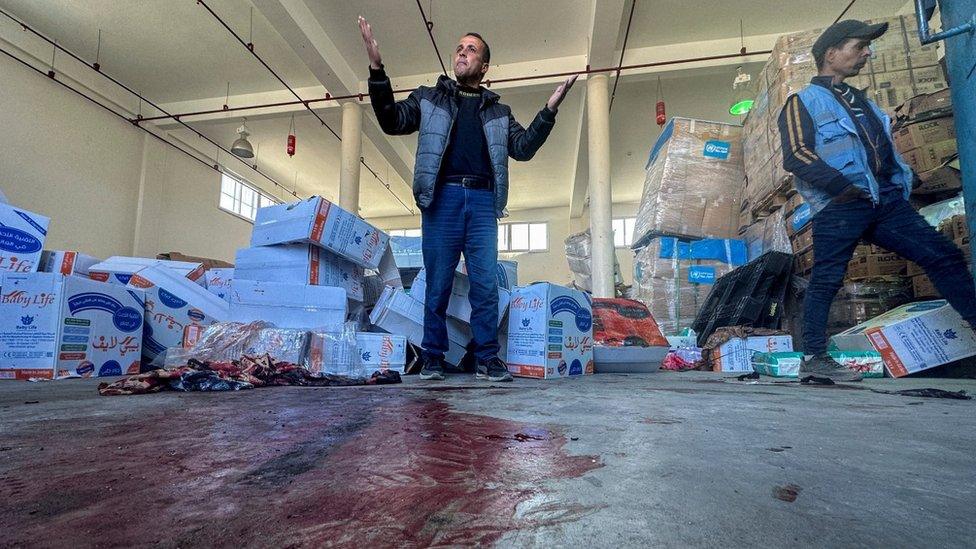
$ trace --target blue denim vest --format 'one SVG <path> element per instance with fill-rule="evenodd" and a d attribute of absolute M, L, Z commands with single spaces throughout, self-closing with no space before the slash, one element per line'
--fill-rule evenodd
<path fill-rule="evenodd" d="M 876 205 L 879 201 L 879 184 L 869 166 L 867 153 L 858 133 L 856 124 L 847 110 L 830 90 L 818 85 L 810 85 L 797 93 L 811 117 L 816 129 L 815 152 L 822 160 L 845 175 L 853 184 L 870 194 Z M 797 178 L 794 183 L 798 191 L 811 208 L 811 215 L 815 215 L 829 203 L 833 197 L 822 189 L 809 184 Z M 912 191 L 913 175 L 911 169 L 901 158 L 894 147 L 890 133 L 885 134 L 900 170 L 892 176 L 892 183 L 903 186 L 905 200 Z M 890 128 L 890 117 L 868 99 L 869 106 L 885 128 Z"/>

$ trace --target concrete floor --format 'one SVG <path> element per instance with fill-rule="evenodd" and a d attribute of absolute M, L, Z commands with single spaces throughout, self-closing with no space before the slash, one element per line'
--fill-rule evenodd
<path fill-rule="evenodd" d="M 400 386 L 357 388 L 271 388 L 235 393 L 98 397 L 94 380 L 0 384 L 0 546 L 407 546 L 495 544 L 503 546 L 879 546 L 972 546 L 976 532 L 971 512 L 976 506 L 976 402 L 902 397 L 844 388 L 811 388 L 785 384 L 744 384 L 708 372 L 601 375 L 566 381 L 519 380 L 509 385 L 483 385 L 464 375 L 440 384 L 424 384 L 412 376 Z M 871 380 L 859 386 L 892 389 L 931 387 L 976 392 L 976 381 L 936 379 Z"/>

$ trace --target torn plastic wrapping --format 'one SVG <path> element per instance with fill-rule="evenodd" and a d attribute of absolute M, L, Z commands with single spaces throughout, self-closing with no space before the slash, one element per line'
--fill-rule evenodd
<path fill-rule="evenodd" d="M 642 247 L 652 236 L 661 235 L 726 238 L 735 233 L 738 222 L 740 189 L 744 177 L 741 126 L 683 118 L 673 118 L 667 125 L 651 151 L 646 167 L 646 175 L 634 233 L 634 248 Z"/>
<path fill-rule="evenodd" d="M 766 217 L 757 221 L 748 227 L 743 235 L 748 253 L 748 259 L 752 261 L 767 252 L 774 251 L 792 254 L 794 251 L 787 232 L 784 216 L 785 208 L 780 208 Z"/>
<path fill-rule="evenodd" d="M 832 303 L 828 315 L 828 326 L 835 330 L 841 328 L 847 328 L 858 325 L 912 300 L 913 296 L 912 288 L 908 278 L 893 276 L 854 282 L 846 282 Z"/>
<path fill-rule="evenodd" d="M 353 321 L 345 324 L 341 332 L 336 332 L 319 330 L 311 332 L 308 351 L 302 363 L 305 368 L 314 376 L 339 375 L 357 378 L 366 376 L 366 371 L 359 356 L 356 336 L 357 326 Z"/>
<path fill-rule="evenodd" d="M 918 210 L 928 223 L 934 227 L 939 227 L 943 221 L 957 215 L 965 215 L 965 204 L 963 195 L 961 194 L 956 197 L 923 207 Z"/>
<path fill-rule="evenodd" d="M 276 361 L 299 363 L 304 355 L 308 341 L 308 333 L 302 330 L 276 328 L 272 323 L 256 321 L 246 324 L 235 322 L 224 322 L 213 324 L 206 329 L 193 347 L 189 349 L 174 347 L 168 349 L 164 356 L 163 363 L 154 362 L 155 366 L 170 368 L 186 365 L 191 358 L 203 362 L 229 362 L 239 360 L 244 356 L 269 356 Z"/>
<path fill-rule="evenodd" d="M 565 241 L 566 255 L 570 270 L 573 274 L 575 288 L 592 293 L 591 259 L 592 243 L 590 229 L 585 231 L 568 236 Z M 623 280 L 618 261 L 614 251 L 614 277 L 615 285 L 623 285 Z"/>

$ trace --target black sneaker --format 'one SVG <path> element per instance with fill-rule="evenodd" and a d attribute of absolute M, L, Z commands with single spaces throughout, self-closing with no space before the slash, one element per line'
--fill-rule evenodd
<path fill-rule="evenodd" d="M 835 382 L 854 382 L 863 380 L 861 374 L 840 364 L 826 353 L 820 353 L 802 361 L 799 373 L 799 378 L 802 383 L 809 383 L 832 384 Z"/>
<path fill-rule="evenodd" d="M 505 362 L 497 357 L 494 357 L 486 361 L 477 360 L 476 378 L 482 380 L 487 380 L 493 382 L 512 382 L 513 378 L 509 371 Z"/>
<path fill-rule="evenodd" d="M 443 359 L 439 358 L 425 358 L 424 365 L 419 375 L 421 380 L 434 380 L 438 381 L 445 380 Z"/>

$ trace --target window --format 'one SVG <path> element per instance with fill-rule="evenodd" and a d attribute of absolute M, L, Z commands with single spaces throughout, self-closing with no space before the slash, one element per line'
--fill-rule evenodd
<path fill-rule="evenodd" d="M 256 216 L 257 209 L 282 203 L 280 201 L 235 177 L 227 173 L 222 173 L 219 207 L 224 210 L 253 222 Z"/>
<path fill-rule="evenodd" d="M 543 251 L 548 251 L 548 228 L 547 223 L 512 223 L 498 225 L 498 248 L 500 252 Z"/>
<path fill-rule="evenodd" d="M 633 242 L 636 218 L 632 217 L 628 218 L 612 219 L 612 227 L 614 234 L 614 245 L 618 248 L 629 247 Z"/>
<path fill-rule="evenodd" d="M 411 237 L 422 237 L 421 229 L 394 229 L 387 232 L 390 236 Z"/>

